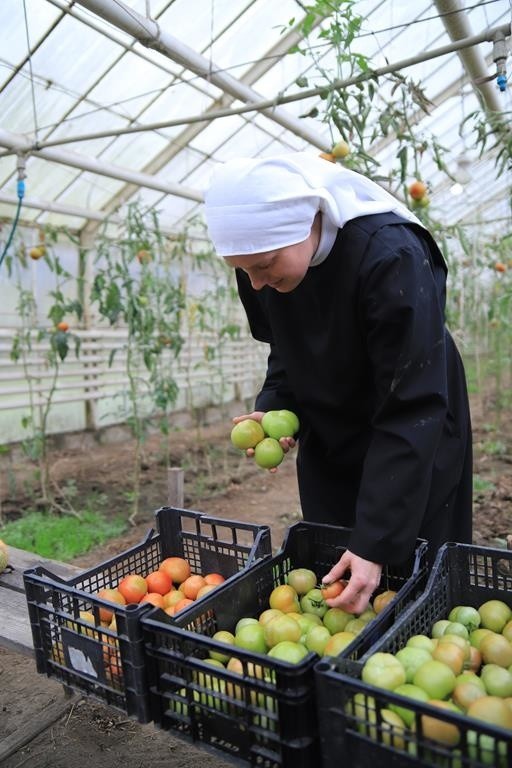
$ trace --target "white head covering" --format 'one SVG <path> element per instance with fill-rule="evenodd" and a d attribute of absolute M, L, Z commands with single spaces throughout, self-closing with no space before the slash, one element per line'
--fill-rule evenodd
<path fill-rule="evenodd" d="M 407 220 L 421 225 L 420 221 L 401 203 L 377 184 L 366 177 L 319 157 L 303 152 L 258 159 L 235 159 L 227 162 L 215 170 L 205 197 L 205 213 L 209 234 L 219 256 L 244 255 L 266 252 L 301 242 L 309 236 L 316 213 L 321 210 L 331 228 L 342 228 L 348 220 L 361 216 L 393 211 Z"/>

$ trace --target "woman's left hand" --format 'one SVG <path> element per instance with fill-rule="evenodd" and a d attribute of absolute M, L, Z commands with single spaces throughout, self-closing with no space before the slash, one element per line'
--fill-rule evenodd
<path fill-rule="evenodd" d="M 358 556 L 347 549 L 338 562 L 333 567 L 330 572 L 323 577 L 322 582 L 326 584 L 342 578 L 348 570 L 351 574 L 346 587 L 337 597 L 325 601 L 329 607 L 336 607 L 354 614 L 362 613 L 367 607 L 371 597 L 379 584 L 383 566 Z"/>

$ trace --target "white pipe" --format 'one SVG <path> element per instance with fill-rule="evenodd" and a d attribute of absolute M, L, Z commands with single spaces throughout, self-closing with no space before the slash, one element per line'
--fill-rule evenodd
<path fill-rule="evenodd" d="M 487 82 L 474 82 L 489 75 L 488 68 L 484 57 L 479 49 L 475 47 L 461 49 L 458 53 L 462 63 L 468 73 L 474 88 L 481 96 L 487 109 L 493 112 L 499 112 L 503 110 L 504 102 L 499 97 L 495 83 Z M 442 21 L 452 41 L 458 41 L 472 36 L 473 32 L 465 10 L 460 0 L 435 0 L 435 5 Z"/>
<path fill-rule="evenodd" d="M 23 204 L 24 207 L 76 217 L 100 221 L 104 221 L 107 217 L 107 215 L 88 209 L 70 205 L 53 202 L 49 202 L 36 198 L 31 198 L 23 197 Z M 0 203 L 17 205 L 19 199 L 14 195 L 9 195 L 0 191 Z M 110 221 L 119 221 L 118 217 L 111 216 Z"/>
<path fill-rule="evenodd" d="M 64 149 L 48 148 L 38 149 L 35 144 L 24 136 L 0 129 L 0 145 L 8 148 L 18 153 L 26 154 L 30 153 L 48 161 L 70 166 L 104 176 L 135 184 L 140 187 L 145 187 L 169 194 L 186 198 L 198 202 L 202 202 L 202 194 L 195 190 L 176 184 L 162 182 L 151 175 L 122 168 L 113 164 Z"/>
<path fill-rule="evenodd" d="M 107 0 L 75 0 L 81 5 L 135 38 L 143 45 L 158 51 L 234 97 L 250 104 L 261 100 L 261 95 L 229 74 L 220 70 L 215 64 L 167 32 L 161 29 L 158 23 L 125 6 L 118 0 L 114 3 Z M 319 149 L 325 149 L 325 138 L 315 131 L 308 129 L 300 119 L 287 114 L 278 108 L 276 103 L 271 102 L 268 109 L 261 110 L 265 116 L 304 139 Z"/>

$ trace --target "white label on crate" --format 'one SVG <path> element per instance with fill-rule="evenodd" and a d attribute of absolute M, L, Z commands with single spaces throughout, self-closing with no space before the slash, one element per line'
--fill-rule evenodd
<path fill-rule="evenodd" d="M 98 675 L 90 659 L 79 649 L 71 647 L 68 647 L 69 658 L 72 667 L 79 672 L 97 678 Z"/>

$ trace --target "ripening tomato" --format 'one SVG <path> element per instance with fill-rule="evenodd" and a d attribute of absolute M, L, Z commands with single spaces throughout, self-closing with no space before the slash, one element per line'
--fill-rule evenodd
<path fill-rule="evenodd" d="M 464 666 L 464 652 L 459 646 L 454 643 L 445 642 L 443 643 L 439 643 L 433 651 L 432 658 L 445 664 L 451 669 L 456 676 L 462 673 Z"/>
<path fill-rule="evenodd" d="M 449 747 L 456 747 L 460 740 L 460 732 L 458 727 L 453 724 L 429 715 L 421 715 L 422 730 L 423 734 L 426 738 Z M 458 708 L 450 702 L 436 699 L 431 699 L 428 703 L 436 707 L 450 711 L 459 712 Z"/>
<path fill-rule="evenodd" d="M 376 596 L 373 601 L 373 609 L 377 615 L 384 610 L 384 609 L 396 596 L 396 591 L 392 590 L 385 590 L 385 591 Z"/>
<path fill-rule="evenodd" d="M 191 574 L 185 581 L 181 583 L 180 587 L 180 591 L 184 593 L 185 597 L 194 600 L 197 598 L 197 594 L 202 587 L 207 586 L 204 577 L 199 574 Z"/>
<path fill-rule="evenodd" d="M 148 592 L 146 580 L 141 576 L 137 574 L 130 574 L 125 577 L 119 582 L 118 589 L 125 599 L 127 603 L 139 603 L 142 598 Z"/>
<path fill-rule="evenodd" d="M 500 697 L 494 696 L 485 696 L 475 700 L 469 707 L 467 711 L 468 717 L 473 717 L 484 722 L 504 728 L 508 730 L 512 730 L 512 712 L 505 702 Z"/>
<path fill-rule="evenodd" d="M 185 597 L 174 605 L 172 607 L 174 608 L 174 612 L 176 613 L 186 608 L 190 605 L 194 603 L 195 602 L 191 599 Z"/>
<path fill-rule="evenodd" d="M 328 152 L 320 152 L 319 157 L 323 159 L 334 163 L 336 162 L 336 158 L 332 153 Z"/>
<path fill-rule="evenodd" d="M 165 608 L 164 597 L 159 593 L 155 592 L 149 593 L 149 592 L 141 599 L 140 604 L 148 602 L 156 607 Z"/>
<path fill-rule="evenodd" d="M 155 592 L 164 595 L 171 591 L 173 586 L 171 577 L 164 571 L 160 569 L 151 573 L 146 576 L 146 581 L 148 588 L 148 592 L 153 593 Z"/>
<path fill-rule="evenodd" d="M 204 576 L 204 579 L 207 585 L 214 585 L 216 586 L 222 584 L 225 580 L 224 576 L 219 573 L 209 573 Z"/>
<path fill-rule="evenodd" d="M 288 583 L 274 588 L 271 593 L 269 599 L 269 603 L 270 607 L 280 610 L 284 613 L 295 612 L 300 612 L 300 607 L 297 592 Z"/>
<path fill-rule="evenodd" d="M 422 199 L 426 195 L 427 191 L 427 185 L 423 182 L 419 180 L 415 180 L 415 181 L 411 183 L 408 189 L 410 195 L 412 199 L 418 201 Z"/>
<path fill-rule="evenodd" d="M 205 585 L 201 587 L 198 591 L 195 599 L 197 600 L 203 597 L 212 591 L 216 589 L 216 586 L 212 584 L 205 584 Z"/>
<path fill-rule="evenodd" d="M 508 667 L 512 666 L 512 644 L 504 637 L 500 634 L 492 633 L 483 638 L 480 644 L 480 649 L 484 664 L 497 664 L 503 667 Z"/>
<path fill-rule="evenodd" d="M 119 591 L 118 589 L 108 588 L 98 590 L 98 597 L 104 600 L 121 605 L 126 605 L 126 601 L 123 595 Z M 102 622 L 111 622 L 114 615 L 114 611 L 101 606 L 99 609 L 99 617 Z"/>
<path fill-rule="evenodd" d="M 470 704 L 478 698 L 480 698 L 486 695 L 485 688 L 484 690 L 478 685 L 476 685 L 471 682 L 463 682 L 456 685 L 452 693 L 452 700 L 464 713 L 469 708 Z"/>
<path fill-rule="evenodd" d="M 152 260 L 152 256 L 151 252 L 145 249 L 142 249 L 137 252 L 136 257 L 139 263 L 142 264 L 147 264 L 151 262 Z"/>
<path fill-rule="evenodd" d="M 179 557 L 168 557 L 162 561 L 158 569 L 165 571 L 171 578 L 173 583 L 180 584 L 185 581 L 185 579 L 189 577 L 191 573 L 191 568 L 189 563 L 186 559 Z"/>
<path fill-rule="evenodd" d="M 164 603 L 165 607 L 170 607 L 175 605 L 179 602 L 185 598 L 185 596 L 181 590 L 177 590 L 173 588 L 173 589 L 164 595 L 163 594 Z"/>
<path fill-rule="evenodd" d="M 322 584 L 321 589 L 322 596 L 324 600 L 332 599 L 336 597 L 341 594 L 347 585 L 347 582 L 342 580 L 338 580 L 326 585 Z"/>

